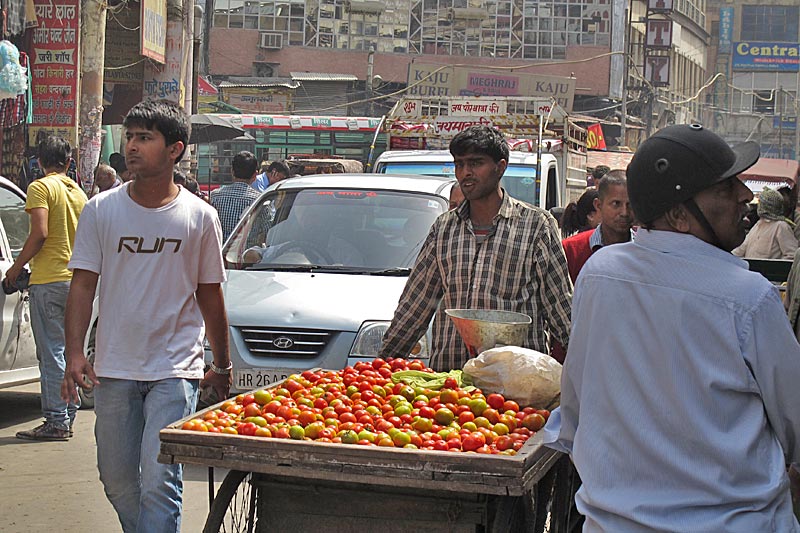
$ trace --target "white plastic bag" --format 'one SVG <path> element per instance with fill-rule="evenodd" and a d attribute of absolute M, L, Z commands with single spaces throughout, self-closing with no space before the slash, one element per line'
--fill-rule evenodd
<path fill-rule="evenodd" d="M 550 356 L 533 350 L 515 346 L 504 346 L 487 350 L 466 362 L 462 371 L 472 377 L 474 385 L 482 389 L 484 393 L 495 392 L 517 402 L 522 406 L 533 406 L 539 408 L 547 408 L 560 393 L 562 365 Z"/>

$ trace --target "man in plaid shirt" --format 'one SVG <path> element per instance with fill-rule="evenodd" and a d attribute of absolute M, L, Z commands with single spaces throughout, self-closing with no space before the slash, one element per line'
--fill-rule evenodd
<path fill-rule="evenodd" d="M 242 213 L 259 197 L 259 193 L 251 186 L 256 176 L 258 168 L 258 161 L 250 151 L 242 151 L 234 156 L 232 163 L 233 183 L 224 186 L 212 193 L 211 198 L 211 204 L 217 210 L 223 233 L 223 243 L 227 240 L 241 217 Z"/>
<path fill-rule="evenodd" d="M 405 357 L 424 333 L 434 313 L 430 366 L 437 371 L 462 368 L 468 357 L 467 349 L 452 322 L 444 313 L 445 309 L 503 310 L 528 314 L 533 320 L 524 346 L 547 354 L 551 338 L 567 346 L 570 326 L 572 287 L 556 221 L 548 212 L 510 197 L 499 185 L 508 163 L 509 147 L 501 133 L 487 126 L 473 126 L 455 136 L 449 147 L 455 162 L 455 174 L 466 200 L 456 209 L 443 214 L 434 223 L 412 270 L 380 352 L 381 357 Z"/>

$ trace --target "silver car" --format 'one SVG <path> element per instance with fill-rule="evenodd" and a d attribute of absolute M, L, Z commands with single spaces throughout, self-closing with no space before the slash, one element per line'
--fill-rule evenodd
<path fill-rule="evenodd" d="M 0 327 L 0 389 L 39 380 L 39 371 L 34 340 L 31 328 L 28 293 L 17 291 L 9 295 L 0 292 L 2 303 L 2 327 Z M 29 231 L 29 218 L 25 211 L 26 194 L 10 181 L 0 176 L 0 278 L 4 278 L 5 274 L 21 251 Z"/>
<path fill-rule="evenodd" d="M 279 182 L 266 190 L 244 215 L 223 248 L 228 277 L 224 289 L 231 339 L 231 356 L 235 372 L 232 393 L 264 387 L 290 374 L 317 367 L 335 369 L 376 357 L 410 271 L 434 220 L 448 209 L 448 196 L 454 180 L 444 177 L 365 174 L 331 174 L 293 178 Z M 428 333 L 416 345 L 411 354 L 396 355 L 428 359 Z"/>

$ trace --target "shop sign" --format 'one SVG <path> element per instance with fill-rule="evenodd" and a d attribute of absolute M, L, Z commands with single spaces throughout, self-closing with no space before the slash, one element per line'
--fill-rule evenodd
<path fill-rule="evenodd" d="M 487 96 L 553 97 L 559 105 L 568 111 L 572 110 L 576 80 L 572 78 L 493 70 L 439 65 L 414 62 L 409 65 L 407 82 L 409 87 L 405 95 L 413 98 Z"/>
<path fill-rule="evenodd" d="M 234 106 L 239 109 L 244 113 L 275 114 L 287 113 L 290 109 L 291 99 L 290 93 L 286 90 L 277 91 L 273 89 L 265 89 L 253 87 L 224 87 L 222 91 L 223 93 L 223 100 L 227 103 Z"/>
<path fill-rule="evenodd" d="M 725 54 L 729 53 L 732 41 L 733 24 L 734 16 L 734 7 L 721 7 L 719 17 L 719 51 Z"/>
<path fill-rule="evenodd" d="M 33 119 L 29 127 L 29 139 L 31 144 L 35 143 L 36 135 L 40 129 L 63 137 L 73 144 L 77 141 L 78 84 L 79 24 L 79 0 L 32 0 L 39 26 L 32 30 L 32 41 L 31 66 Z"/>
<path fill-rule="evenodd" d="M 182 21 L 170 21 L 167 26 L 170 37 L 166 39 L 166 52 L 163 66 L 147 61 L 144 70 L 143 94 L 145 98 L 166 99 L 183 105 L 184 100 L 185 88 L 182 69 L 184 44 L 181 38 L 182 32 Z"/>
<path fill-rule="evenodd" d="M 753 42 L 734 42 L 732 68 L 736 70 L 751 71 L 784 71 L 797 72 L 800 67 L 800 44 L 795 43 Z"/>
<path fill-rule="evenodd" d="M 104 61 L 104 83 L 111 84 L 127 84 L 141 86 L 143 78 L 143 65 L 139 51 L 139 32 L 135 30 L 139 25 L 139 9 L 134 9 L 127 5 L 112 16 L 107 16 Z"/>
<path fill-rule="evenodd" d="M 673 38 L 673 24 L 671 20 L 653 19 L 647 19 L 646 47 L 651 48 L 668 49 L 671 47 Z"/>
<path fill-rule="evenodd" d="M 646 55 L 645 60 L 645 77 L 648 82 L 655 87 L 665 87 L 670 85 L 670 56 L 662 55 Z"/>
<path fill-rule="evenodd" d="M 773 129 L 793 130 L 793 131 L 797 129 L 797 117 L 795 116 L 782 117 L 778 116 L 773 116 Z"/>
<path fill-rule="evenodd" d="M 166 59 L 167 22 L 166 9 L 166 0 L 141 0 L 141 8 L 140 55 L 148 57 L 159 63 L 164 63 Z"/>
<path fill-rule="evenodd" d="M 606 145 L 601 124 L 597 123 L 587 127 L 587 149 L 606 150 Z"/>

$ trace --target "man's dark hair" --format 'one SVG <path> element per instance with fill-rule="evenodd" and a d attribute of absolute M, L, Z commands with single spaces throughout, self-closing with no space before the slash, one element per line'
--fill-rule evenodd
<path fill-rule="evenodd" d="M 462 156 L 471 153 L 483 154 L 487 155 L 493 159 L 495 163 L 504 160 L 508 161 L 509 157 L 509 149 L 507 141 L 500 132 L 488 126 L 476 125 L 468 128 L 456 135 L 449 144 L 449 150 L 453 156 Z"/>
<path fill-rule="evenodd" d="M 622 186 L 627 187 L 627 179 L 623 176 L 611 174 L 607 174 L 601 178 L 597 186 L 598 196 L 601 202 L 604 200 L 609 191 L 609 188 L 613 186 Z"/>
<path fill-rule="evenodd" d="M 287 177 L 291 176 L 291 171 L 288 164 L 284 161 L 273 161 L 269 166 L 267 170 L 268 174 L 270 172 L 276 171 L 282 174 Z"/>
<path fill-rule="evenodd" d="M 797 199 L 798 195 L 797 186 L 793 187 L 787 186 L 781 186 L 777 191 L 782 194 L 784 201 L 784 216 L 793 221 L 797 205 Z"/>
<path fill-rule="evenodd" d="M 198 195 L 200 191 L 199 185 L 197 181 L 192 178 L 187 178 L 185 184 L 185 188 L 196 195 Z"/>
<path fill-rule="evenodd" d="M 65 169 L 71 156 L 72 149 L 70 143 L 62 137 L 53 135 L 49 135 L 38 144 L 37 153 L 40 165 L 44 169 L 53 168 L 61 170 Z"/>
<path fill-rule="evenodd" d="M 191 129 L 189 119 L 182 107 L 176 103 L 166 100 L 156 100 L 148 99 L 137 104 L 129 111 L 123 122 L 124 128 L 135 127 L 140 127 L 150 130 L 156 130 L 163 135 L 168 146 L 180 141 L 184 143 L 184 149 L 175 160 L 176 163 L 182 159 L 190 134 Z"/>
<path fill-rule="evenodd" d="M 592 171 L 592 176 L 595 181 L 595 184 L 608 173 L 611 171 L 610 167 L 603 165 L 597 165 Z"/>
<path fill-rule="evenodd" d="M 232 164 L 232 170 L 234 178 L 239 179 L 247 180 L 251 179 L 258 169 L 258 162 L 253 153 L 246 151 L 241 151 L 233 157 Z"/>
<path fill-rule="evenodd" d="M 124 156 L 120 153 L 116 152 L 109 155 L 109 165 L 119 174 L 126 171 L 127 169 Z"/>
<path fill-rule="evenodd" d="M 173 172 L 173 181 L 175 184 L 184 185 L 186 184 L 188 177 L 186 173 L 180 170 L 176 169 Z"/>

